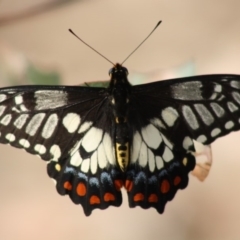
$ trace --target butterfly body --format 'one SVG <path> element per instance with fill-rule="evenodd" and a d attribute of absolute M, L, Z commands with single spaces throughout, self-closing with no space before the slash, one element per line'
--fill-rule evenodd
<path fill-rule="evenodd" d="M 110 206 L 120 206 L 122 202 L 121 187 L 127 190 L 130 207 L 154 208 L 161 214 L 167 202 L 172 200 L 177 191 L 186 187 L 188 183 L 188 173 L 194 168 L 195 163 L 193 139 L 204 144 L 209 144 L 219 137 L 240 129 L 240 75 L 208 75 L 162 81 L 147 84 L 132 86 L 127 80 L 127 69 L 117 63 L 110 71 L 111 80 L 107 88 L 68 86 L 19 86 L 0 89 L 0 142 L 24 149 L 28 152 L 39 156 L 48 163 L 47 168 L 48 174 L 55 182 L 58 193 L 62 195 L 68 195 L 74 203 L 82 205 L 84 212 L 88 217 L 95 208 L 104 209 Z"/>
<path fill-rule="evenodd" d="M 110 74 L 111 78 L 110 83 L 108 88 L 109 94 L 109 98 L 113 113 L 113 117 L 112 121 L 116 123 L 112 125 L 116 128 L 114 129 L 115 147 L 115 153 L 118 165 L 123 172 L 125 172 L 130 162 L 130 146 L 131 128 L 128 122 L 128 117 L 130 109 L 129 108 L 131 92 L 131 86 L 127 78 L 128 73 L 127 69 L 118 64 L 113 68 L 112 67 Z"/>

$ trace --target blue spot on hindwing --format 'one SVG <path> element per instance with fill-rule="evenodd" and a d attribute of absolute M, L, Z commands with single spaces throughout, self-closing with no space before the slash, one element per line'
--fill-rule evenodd
<path fill-rule="evenodd" d="M 101 177 L 100 176 L 101 181 L 103 184 L 107 183 L 112 186 L 113 184 L 112 179 L 110 175 L 111 174 L 109 174 L 106 172 L 102 172 Z"/>
<path fill-rule="evenodd" d="M 71 167 L 67 167 L 64 169 L 64 173 L 71 173 L 75 174 L 76 172 L 77 171 L 73 168 Z"/>
<path fill-rule="evenodd" d="M 149 179 L 148 177 L 148 182 L 149 184 L 153 184 L 157 183 L 157 177 L 155 175 L 151 176 Z"/>
<path fill-rule="evenodd" d="M 138 173 L 135 179 L 135 184 L 138 184 L 140 182 L 144 182 L 145 184 L 146 180 L 146 174 L 142 171 Z"/>
<path fill-rule="evenodd" d="M 78 178 L 83 179 L 86 181 L 88 181 L 88 178 L 84 173 L 80 172 L 77 174 Z"/>
<path fill-rule="evenodd" d="M 99 186 L 99 180 L 97 178 L 93 177 L 92 176 L 89 180 L 89 185 L 92 186 L 97 186 L 99 189 L 100 184 Z"/>

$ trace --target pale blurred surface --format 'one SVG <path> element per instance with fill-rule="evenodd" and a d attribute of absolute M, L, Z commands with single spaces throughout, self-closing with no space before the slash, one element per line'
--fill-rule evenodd
<path fill-rule="evenodd" d="M 159 19 L 164 21 L 154 34 L 126 63 L 131 75 L 131 71 L 150 71 L 154 69 L 169 69 L 190 60 L 196 64 L 196 74 L 227 73 L 240 74 L 240 0 L 167 1 L 163 0 L 133 1 L 90 0 L 88 1 L 79 1 L 18 22 L 0 26 L 0 44 L 6 44 L 22 52 L 32 61 L 47 67 L 54 68 L 61 73 L 64 84 L 79 84 L 86 81 L 108 79 L 108 71 L 110 64 L 101 58 L 74 38 L 66 29 L 71 28 L 86 41 L 114 62 L 122 61 L 128 54 L 151 30 Z M 34 239 L 57 240 L 99 239 L 110 240 L 127 239 L 204 240 L 240 240 L 240 131 L 217 140 L 212 146 L 213 156 L 213 166 L 207 179 L 202 183 L 190 175 L 189 187 L 177 193 L 173 201 L 167 204 L 164 215 L 158 215 L 155 210 L 129 209 L 125 193 L 123 205 L 119 208 L 110 208 L 104 211 L 96 210 L 90 217 L 86 218 L 80 206 L 75 206 L 68 197 L 59 196 L 47 175 L 45 163 L 38 158 L 23 151 L 0 145 L 0 240 Z M 19 0 L 1 0 L 0 5 L 0 16 L 35 1 L 23 0 L 20 7 Z"/>

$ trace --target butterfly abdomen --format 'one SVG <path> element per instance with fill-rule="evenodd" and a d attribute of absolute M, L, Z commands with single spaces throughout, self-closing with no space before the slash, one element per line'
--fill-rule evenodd
<path fill-rule="evenodd" d="M 128 121 L 129 104 L 130 100 L 131 86 L 128 81 L 126 77 L 126 72 L 120 70 L 123 68 L 118 69 L 119 67 L 117 64 L 116 69 L 117 70 L 112 72 L 110 85 L 109 90 L 110 94 L 109 99 L 110 100 L 113 112 L 113 120 L 115 128 L 115 152 L 118 165 L 121 170 L 125 172 L 130 162 L 130 131 L 130 127 Z"/>
<path fill-rule="evenodd" d="M 123 102 L 121 98 L 120 101 L 116 101 L 118 105 L 114 105 L 113 107 L 115 108 L 114 114 L 115 128 L 115 149 L 117 162 L 120 168 L 123 172 L 125 172 L 129 164 L 130 160 L 129 150 L 130 134 L 129 136 L 130 128 L 128 123 L 128 119 L 127 115 L 128 111 L 128 107 L 125 99 Z M 124 93 L 123 96 L 125 95 Z"/>

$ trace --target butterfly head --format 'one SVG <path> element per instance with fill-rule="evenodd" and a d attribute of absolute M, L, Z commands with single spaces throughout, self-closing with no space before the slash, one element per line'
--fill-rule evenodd
<path fill-rule="evenodd" d="M 130 84 L 127 77 L 128 76 L 128 72 L 127 68 L 123 67 L 122 65 L 117 63 L 117 64 L 113 65 L 115 66 L 109 70 L 109 74 L 111 78 L 110 81 L 110 88 L 111 88 L 115 87 L 120 88 L 120 86 L 129 86 Z"/>
<path fill-rule="evenodd" d="M 112 77 L 126 77 L 128 76 L 128 72 L 127 68 L 123 67 L 123 66 L 117 63 L 118 64 L 113 65 L 115 66 L 109 70 L 109 75 Z"/>

